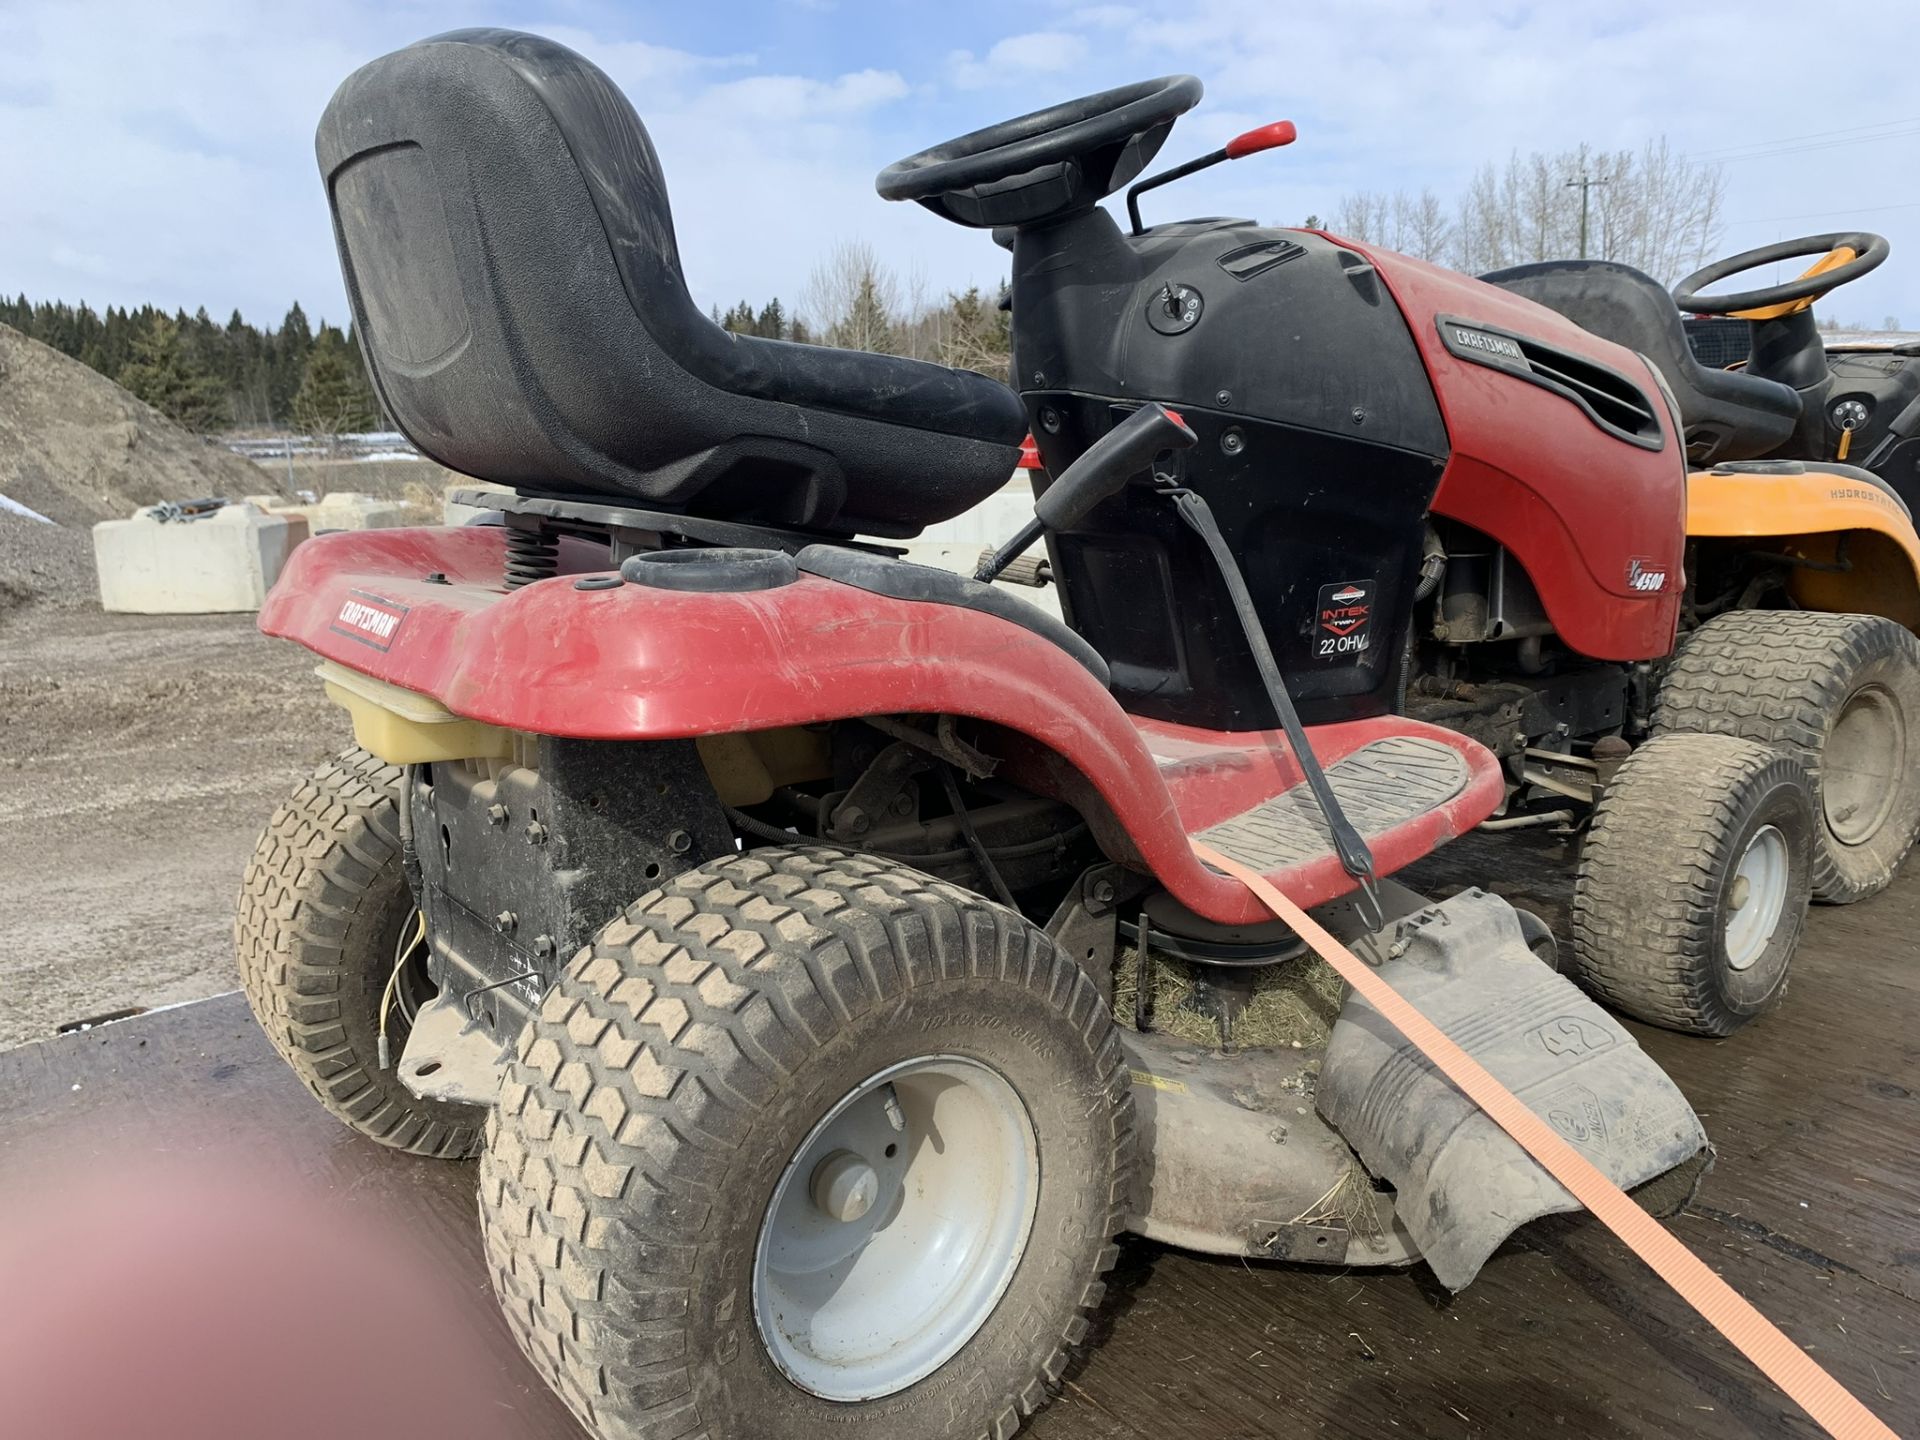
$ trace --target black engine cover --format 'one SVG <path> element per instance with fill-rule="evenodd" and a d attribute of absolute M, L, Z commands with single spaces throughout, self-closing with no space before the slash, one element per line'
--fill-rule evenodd
<path fill-rule="evenodd" d="M 1134 406 L 1155 399 L 1179 411 L 1200 441 L 1176 459 L 1184 483 L 1207 499 L 1245 574 L 1268 637 L 1306 722 L 1319 723 L 1386 713 L 1396 704 L 1424 520 L 1450 449 L 1436 398 L 1402 315 L 1369 261 L 1322 236 L 1225 220 L 1188 222 L 1124 237 L 1103 210 L 1052 227 L 1018 232 L 1014 252 L 1015 367 L 1049 473 L 1058 474 Z M 1111 663 L 1116 697 L 1140 715 L 1226 731 L 1276 724 L 1226 593 L 1199 539 L 1183 528 L 1169 503 L 1138 482 L 1092 512 L 1078 530 L 1049 538 L 1066 617 Z"/>

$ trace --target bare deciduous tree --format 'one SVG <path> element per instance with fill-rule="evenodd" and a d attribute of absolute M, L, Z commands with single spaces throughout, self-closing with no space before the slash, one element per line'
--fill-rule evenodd
<path fill-rule="evenodd" d="M 1452 222 L 1434 191 L 1356 194 L 1343 199 L 1330 226 L 1334 231 L 1427 259 L 1441 260 L 1471 274 L 1518 264 L 1578 256 L 1581 252 L 1581 179 L 1593 182 L 1588 190 L 1587 256 L 1631 264 L 1668 284 L 1712 255 L 1720 239 L 1725 180 L 1717 167 L 1687 161 L 1660 138 L 1637 151 L 1602 152 L 1583 145 L 1554 155 L 1513 153 L 1501 168 L 1489 163 L 1476 172 L 1457 201 Z"/>
<path fill-rule="evenodd" d="M 900 282 L 894 272 L 880 261 L 869 243 L 858 240 L 842 240 L 815 266 L 802 297 L 803 309 L 814 332 L 833 346 L 892 354 L 899 350 L 896 326 L 900 304 Z"/>
<path fill-rule="evenodd" d="M 922 359 L 1005 378 L 1011 362 L 1008 317 L 977 287 L 935 295 L 921 267 L 911 267 L 904 278 L 880 261 L 868 242 L 843 239 L 814 268 L 801 300 L 812 338 L 826 344 Z M 744 301 L 718 320 L 737 330 L 751 327 L 733 322 L 752 313 Z"/>
<path fill-rule="evenodd" d="M 1334 232 L 1424 259 L 1445 260 L 1453 232 L 1442 200 L 1428 187 L 1415 194 L 1362 192 L 1343 198 L 1328 227 Z"/>

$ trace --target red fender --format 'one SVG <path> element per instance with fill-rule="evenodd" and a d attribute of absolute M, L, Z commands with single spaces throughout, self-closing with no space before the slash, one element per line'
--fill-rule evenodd
<path fill-rule="evenodd" d="M 568 574 L 502 593 L 505 533 L 499 526 L 346 532 L 319 537 L 297 548 L 259 616 L 260 628 L 359 672 L 436 699 L 458 715 L 514 730 L 580 738 L 645 741 L 767 729 L 866 715 L 918 712 L 969 716 L 1020 732 L 1065 757 L 1092 783 L 1162 884 L 1190 909 L 1223 924 L 1253 923 L 1268 917 L 1243 885 L 1200 865 L 1186 836 L 1300 784 L 1300 771 L 1282 736 L 1266 732 L 1222 734 L 1132 719 L 1092 674 L 1049 641 L 1004 619 L 956 606 L 891 599 L 807 574 L 779 589 L 740 593 L 683 593 L 634 585 L 579 591 Z M 1497 764 L 1484 748 L 1457 734 L 1396 717 L 1315 728 L 1311 743 L 1326 765 L 1386 734 L 1418 733 L 1444 742 L 1466 757 L 1473 779 L 1450 803 L 1393 830 L 1374 845 L 1381 874 L 1410 863 L 1492 812 L 1503 794 Z M 1284 873 L 1297 904 L 1316 905 L 1353 889 L 1331 853 Z"/>

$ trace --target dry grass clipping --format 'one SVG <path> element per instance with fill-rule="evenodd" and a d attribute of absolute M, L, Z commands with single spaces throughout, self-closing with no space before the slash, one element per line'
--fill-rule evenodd
<path fill-rule="evenodd" d="M 1149 1012 L 1153 1029 L 1211 1048 L 1323 1047 L 1345 997 L 1345 983 L 1319 958 L 1308 954 L 1251 972 L 1251 992 L 1233 1014 L 1230 1028 L 1201 1000 L 1194 982 L 1195 967 L 1156 951 L 1153 960 Z M 1114 974 L 1114 1012 L 1117 1023 L 1134 1029 L 1141 968 L 1138 946 L 1123 949 Z"/>

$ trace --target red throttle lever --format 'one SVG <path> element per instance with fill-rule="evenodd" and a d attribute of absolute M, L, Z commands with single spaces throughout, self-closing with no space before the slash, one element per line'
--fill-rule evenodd
<path fill-rule="evenodd" d="M 1127 200 L 1128 212 L 1134 235 L 1140 234 L 1143 229 L 1137 198 L 1143 193 L 1217 164 L 1291 144 L 1297 139 L 1297 128 L 1291 120 L 1280 120 L 1245 132 L 1233 138 L 1222 148 L 1159 174 L 1137 184 L 1128 191 Z"/>

